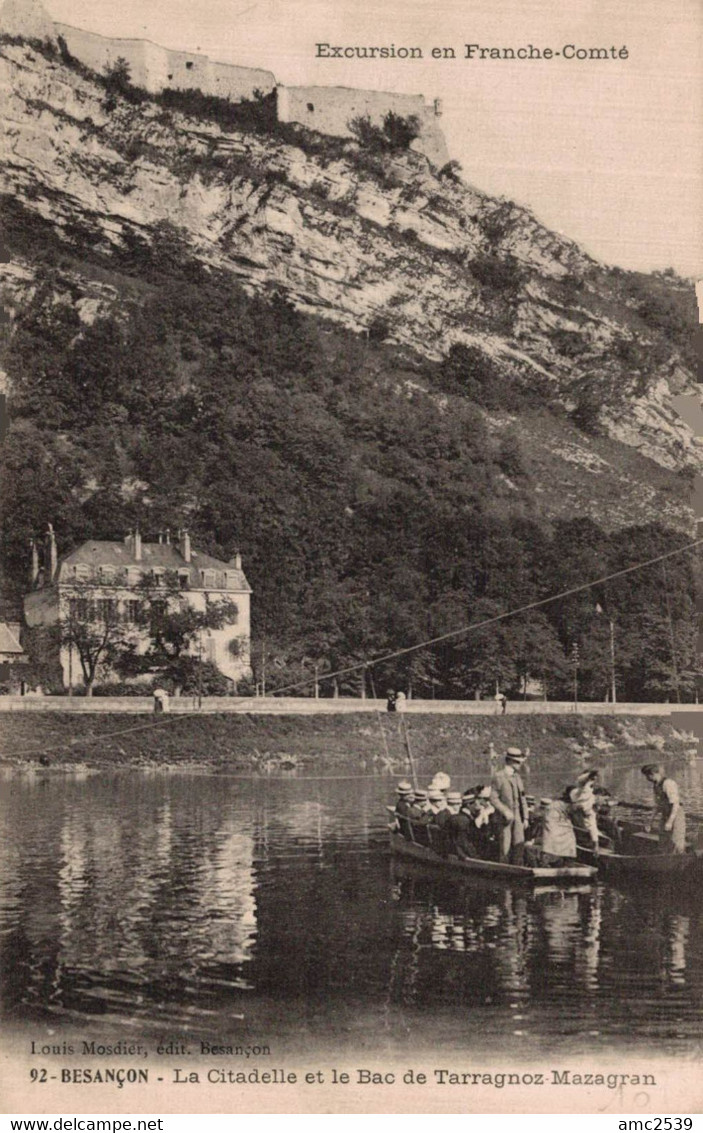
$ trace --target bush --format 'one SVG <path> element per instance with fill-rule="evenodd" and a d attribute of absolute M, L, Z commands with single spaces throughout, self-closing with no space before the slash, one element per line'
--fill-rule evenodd
<path fill-rule="evenodd" d="M 369 342 L 378 344 L 383 342 L 388 338 L 391 328 L 390 321 L 382 316 L 376 315 L 370 322 L 367 329 L 367 333 Z"/>
<path fill-rule="evenodd" d="M 94 685 L 93 690 L 93 696 L 106 697 L 147 697 L 152 695 L 155 684 L 153 681 L 149 681 L 139 684 L 123 682 L 114 682 Z"/>
<path fill-rule="evenodd" d="M 131 79 L 131 72 L 129 64 L 124 57 L 118 57 L 114 63 L 105 65 L 102 77 L 102 81 L 107 93 L 105 104 L 108 109 L 114 109 L 117 97 L 121 97 L 137 106 L 147 100 L 149 96 L 145 90 L 132 84 Z"/>
<path fill-rule="evenodd" d="M 502 472 L 513 480 L 526 475 L 526 471 L 521 443 L 518 433 L 512 429 L 504 434 L 500 444 L 497 462 Z"/>
<path fill-rule="evenodd" d="M 558 329 L 552 333 L 551 338 L 555 348 L 559 354 L 568 359 L 574 359 L 579 357 L 584 354 L 587 349 L 587 344 L 579 332 L 566 329 Z"/>
<path fill-rule="evenodd" d="M 275 91 L 265 94 L 256 89 L 251 99 L 245 98 L 236 103 L 222 97 L 205 94 L 197 88 L 190 88 L 183 90 L 167 88 L 154 96 L 155 101 L 168 110 L 216 123 L 224 133 L 239 130 L 268 133 L 276 130 L 277 122 L 276 96 Z"/>
<path fill-rule="evenodd" d="M 514 409 L 516 404 L 516 393 L 514 384 L 492 359 L 480 349 L 462 344 L 455 344 L 440 365 L 438 372 L 440 387 L 446 392 L 452 394 L 461 394 L 482 407 L 490 410 L 501 409 Z"/>
<path fill-rule="evenodd" d="M 398 153 L 408 150 L 412 142 L 420 133 L 419 119 L 414 115 L 405 117 L 390 110 L 384 117 L 380 126 L 374 124 L 368 115 L 355 117 L 347 124 L 359 145 L 373 153 Z"/>
<path fill-rule="evenodd" d="M 471 273 L 481 285 L 503 293 L 517 293 L 526 276 L 524 269 L 519 264 L 515 257 L 509 255 L 501 257 L 491 254 L 476 257 L 469 265 Z"/>
<path fill-rule="evenodd" d="M 439 179 L 447 179 L 457 183 L 461 180 L 462 166 L 458 161 L 453 159 L 444 164 L 438 172 Z"/>

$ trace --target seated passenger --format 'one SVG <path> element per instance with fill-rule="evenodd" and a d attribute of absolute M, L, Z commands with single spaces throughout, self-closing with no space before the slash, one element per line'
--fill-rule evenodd
<path fill-rule="evenodd" d="M 421 789 L 416 789 L 413 791 L 412 802 L 409 817 L 414 821 L 421 821 L 428 822 L 432 816 L 433 812 L 428 799 L 428 791 Z"/>
<path fill-rule="evenodd" d="M 412 806 L 413 794 L 413 787 L 408 780 L 399 781 L 396 791 L 397 798 L 395 808 L 396 815 L 400 817 L 408 817 Z"/>
<path fill-rule="evenodd" d="M 461 808 L 462 800 L 461 792 L 455 791 L 449 791 L 446 796 L 447 802 L 447 808 L 450 814 L 458 814 Z"/>
<path fill-rule="evenodd" d="M 422 846 L 431 847 L 431 836 L 428 831 L 429 824 L 435 816 L 429 803 L 427 790 L 415 789 L 413 793 L 413 799 L 408 818 L 410 823 L 412 840 Z"/>
<path fill-rule="evenodd" d="M 428 800 L 433 813 L 429 828 L 432 848 L 443 855 L 448 851 L 448 843 L 446 835 L 446 827 L 451 815 L 446 796 L 441 790 L 434 788 L 428 791 Z"/>
<path fill-rule="evenodd" d="M 447 838 L 448 852 L 464 860 L 478 857 L 477 831 L 473 809 L 476 799 L 474 792 L 468 790 L 462 797 L 461 808 L 457 814 L 452 814 L 447 822 L 445 829 Z"/>
<path fill-rule="evenodd" d="M 442 771 L 435 774 L 430 785 L 430 789 L 437 789 L 441 791 L 446 795 L 451 786 L 451 780 L 448 774 Z"/>
<path fill-rule="evenodd" d="M 449 813 L 446 797 L 442 790 L 435 788 L 428 789 L 428 802 L 433 815 L 433 824 L 438 825 L 443 825 L 447 818 Z"/>
<path fill-rule="evenodd" d="M 492 790 L 490 784 L 479 784 L 473 790 L 476 799 L 471 805 L 471 811 L 473 815 L 476 829 L 475 841 L 479 857 L 489 860 L 497 860 L 498 854 L 498 848 L 497 829 L 492 817 L 496 813 L 491 801 Z"/>

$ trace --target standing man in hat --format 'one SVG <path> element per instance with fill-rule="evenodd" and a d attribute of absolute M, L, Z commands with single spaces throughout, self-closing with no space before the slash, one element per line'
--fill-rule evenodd
<path fill-rule="evenodd" d="M 674 780 L 666 776 L 664 765 L 653 763 L 642 767 L 641 772 L 651 784 L 654 792 L 655 816 L 658 820 L 659 832 L 659 853 L 680 854 L 685 853 L 686 822 L 685 813 L 680 802 L 679 788 Z"/>
<path fill-rule="evenodd" d="M 522 866 L 524 859 L 525 832 L 529 819 L 529 811 L 522 779 L 518 771 L 527 759 L 520 748 L 510 747 L 506 751 L 504 768 L 492 775 L 490 801 L 496 812 L 495 818 L 498 831 L 499 861 Z"/>

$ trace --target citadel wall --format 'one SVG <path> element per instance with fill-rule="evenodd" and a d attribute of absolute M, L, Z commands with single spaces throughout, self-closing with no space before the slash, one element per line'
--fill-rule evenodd
<path fill-rule="evenodd" d="M 171 51 L 145 40 L 108 38 L 67 25 L 56 23 L 56 34 L 63 37 L 70 53 L 95 71 L 101 72 L 121 57 L 129 63 L 132 82 L 155 94 L 168 87 L 178 89 L 198 88 L 204 93 L 236 101 L 243 98 L 251 98 L 257 89 L 268 94 L 275 86 L 275 78 L 272 73 L 261 69 L 234 66 L 211 61 L 208 57 L 194 53 Z"/>
<path fill-rule="evenodd" d="M 399 94 L 342 87 L 286 87 L 278 86 L 278 116 L 281 121 L 297 122 L 323 133 L 339 136 L 351 136 L 348 124 L 354 117 L 367 116 L 375 124 L 380 124 L 389 110 L 405 117 L 415 114 L 420 124 L 420 134 L 411 147 L 423 153 L 436 165 L 442 167 L 449 159 L 446 143 L 438 123 L 440 111 L 438 102 L 428 105 L 422 95 Z"/>
<path fill-rule="evenodd" d="M 349 120 L 366 115 L 377 125 L 390 110 L 403 116 L 416 115 L 420 124 L 420 133 L 411 146 L 441 168 L 450 158 L 438 120 L 440 111 L 438 102 L 428 105 L 423 96 L 339 87 L 277 87 L 274 75 L 269 71 L 214 62 L 202 54 L 172 51 L 146 40 L 110 38 L 65 24 L 53 22 L 39 0 L 5 0 L 0 15 L 0 30 L 16 35 L 41 38 L 62 36 L 71 54 L 99 74 L 121 57 L 127 61 L 133 83 L 155 94 L 167 88 L 183 89 L 196 88 L 204 93 L 236 101 L 253 96 L 257 90 L 266 95 L 276 88 L 279 120 L 297 122 L 325 134 L 344 137 L 350 135 Z"/>

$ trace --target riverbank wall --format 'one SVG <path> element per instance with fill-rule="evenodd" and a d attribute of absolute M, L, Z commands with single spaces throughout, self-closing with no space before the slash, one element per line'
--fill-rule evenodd
<path fill-rule="evenodd" d="M 386 713 L 386 701 L 348 697 L 336 698 L 288 697 L 184 697 L 171 697 L 168 702 L 168 713 L 183 715 L 233 714 L 276 715 L 344 715 L 360 713 Z M 102 697 L 64 696 L 56 697 L 7 695 L 0 697 L 0 713 L 24 712 L 84 714 L 152 714 L 155 709 L 153 696 Z M 506 706 L 506 715 L 547 715 L 668 716 L 684 713 L 703 713 L 703 705 L 688 704 L 583 702 L 533 701 L 509 701 Z M 456 715 L 489 716 L 502 715 L 501 705 L 492 700 L 431 700 L 415 699 L 404 702 L 404 713 L 415 715 Z"/>
<path fill-rule="evenodd" d="M 54 771 L 88 768 L 159 768 L 264 774 L 342 771 L 350 775 L 366 773 L 406 773 L 409 747 L 417 766 L 437 768 L 465 756 L 473 762 L 501 758 L 506 746 L 516 745 L 530 749 L 532 760 L 563 755 L 564 766 L 575 769 L 617 762 L 634 766 L 658 758 L 666 762 L 698 759 L 699 715 L 685 712 L 668 714 L 661 705 L 657 715 L 572 713 L 493 716 L 464 713 L 448 714 L 414 711 L 404 715 L 354 711 L 302 715 L 241 712 L 154 716 L 120 713 L 18 712 L 5 715 L 0 732 L 0 759 L 5 765 Z"/>

